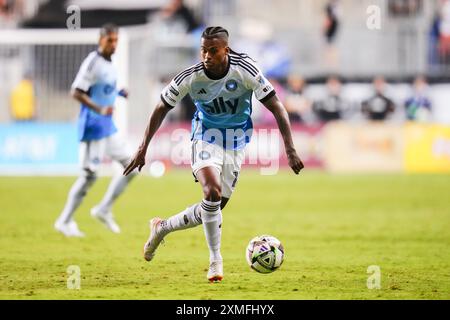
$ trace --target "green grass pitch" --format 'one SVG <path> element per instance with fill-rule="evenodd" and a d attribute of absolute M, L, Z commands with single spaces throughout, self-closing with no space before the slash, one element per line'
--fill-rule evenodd
<path fill-rule="evenodd" d="M 193 183 L 190 171 L 172 171 L 159 180 L 144 176 L 138 177 L 116 204 L 114 213 L 123 230 L 119 236 L 111 233 L 89 216 L 89 209 L 99 201 L 110 179 L 101 178 L 88 195 L 75 216 L 79 226 L 88 236 L 83 239 L 67 239 L 53 229 L 53 224 L 63 205 L 74 177 L 0 177 L 0 299 L 450 299 L 450 175 L 333 175 L 316 172 L 305 172 L 298 176 L 285 171 L 275 176 L 262 176 L 256 171 L 244 169 L 235 193 L 224 213 L 222 248 L 225 276 L 223 283 L 211 284 L 207 282 L 208 251 L 202 227 L 170 234 L 150 264 L 142 259 L 142 247 L 148 235 L 148 220 L 155 216 L 167 217 L 200 200 L 201 192 L 199 185 Z M 249 239 L 260 234 L 272 234 L 282 241 L 286 250 L 286 258 L 281 268 L 273 274 L 263 275 L 250 270 L 245 261 L 245 249 Z M 81 290 L 67 289 L 67 268 L 75 264 L 81 269 Z M 381 271 L 381 289 L 367 289 L 367 268 L 372 265 L 379 266 Z"/>

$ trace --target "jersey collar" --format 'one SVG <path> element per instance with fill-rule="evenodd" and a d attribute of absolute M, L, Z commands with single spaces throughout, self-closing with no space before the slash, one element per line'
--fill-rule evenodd
<path fill-rule="evenodd" d="M 112 61 L 111 56 L 109 59 L 103 56 L 99 50 L 97 49 L 96 51 L 99 56 L 106 60 L 110 62 Z"/>

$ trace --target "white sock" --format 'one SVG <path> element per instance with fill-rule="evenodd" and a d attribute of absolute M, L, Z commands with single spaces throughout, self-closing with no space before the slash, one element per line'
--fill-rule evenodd
<path fill-rule="evenodd" d="M 122 194 L 128 184 L 136 175 L 136 173 L 132 173 L 127 176 L 120 175 L 113 178 L 109 185 L 108 189 L 99 205 L 100 211 L 103 212 L 110 212 L 113 204 L 116 199 Z"/>
<path fill-rule="evenodd" d="M 189 207 L 183 211 L 177 214 L 166 219 L 162 225 L 165 230 L 169 233 L 170 232 L 192 228 L 202 224 L 201 214 L 200 209 L 200 204 L 196 204 Z"/>
<path fill-rule="evenodd" d="M 210 262 L 214 261 L 223 260 L 220 252 L 221 238 L 222 217 L 221 208 L 221 201 L 215 202 L 208 201 L 206 200 L 202 200 L 201 207 L 201 212 L 205 235 L 209 249 L 210 253 Z"/>
<path fill-rule="evenodd" d="M 96 179 L 96 175 L 88 175 L 79 177 L 73 185 L 70 191 L 64 208 L 59 218 L 58 217 L 58 222 L 63 223 L 68 223 L 73 217 L 75 211 L 79 206 L 87 193 L 88 189 L 92 186 Z"/>

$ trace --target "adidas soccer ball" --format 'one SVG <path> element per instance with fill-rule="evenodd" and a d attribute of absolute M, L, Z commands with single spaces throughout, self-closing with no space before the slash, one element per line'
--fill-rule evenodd
<path fill-rule="evenodd" d="M 284 260 L 284 248 L 280 241 L 276 238 L 272 236 L 268 235 L 261 235 L 263 236 L 258 236 L 252 239 L 249 243 L 246 250 L 246 258 L 249 265 L 252 269 L 260 273 L 272 273 L 280 267 Z"/>

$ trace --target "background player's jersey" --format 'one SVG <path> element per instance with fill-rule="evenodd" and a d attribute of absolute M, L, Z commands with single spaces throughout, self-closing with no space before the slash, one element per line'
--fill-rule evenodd
<path fill-rule="evenodd" d="M 113 106 L 118 93 L 116 88 L 117 74 L 116 70 L 111 61 L 104 58 L 97 50 L 89 54 L 83 62 L 77 75 L 72 85 L 73 89 L 77 88 L 87 93 L 93 102 L 102 107 Z M 83 104 L 81 104 L 78 126 L 79 130 L 79 139 L 82 141 L 97 140 L 111 135 L 117 131 L 111 115 L 107 116 L 98 114 Z"/>
<path fill-rule="evenodd" d="M 252 109 L 252 93 L 254 92 L 257 99 L 263 102 L 267 100 L 275 94 L 273 87 L 263 75 L 258 68 L 246 59 L 237 55 L 229 54 L 229 60 L 228 71 L 222 79 L 212 79 L 205 69 L 203 63 L 199 63 L 178 74 L 162 92 L 161 99 L 168 107 L 174 107 L 186 94 L 190 95 L 197 108 L 192 124 L 192 139 L 221 144 L 225 149 L 242 149 L 250 141 L 252 125 L 251 117 Z M 220 131 L 222 139 L 216 139 L 218 131 Z"/>

